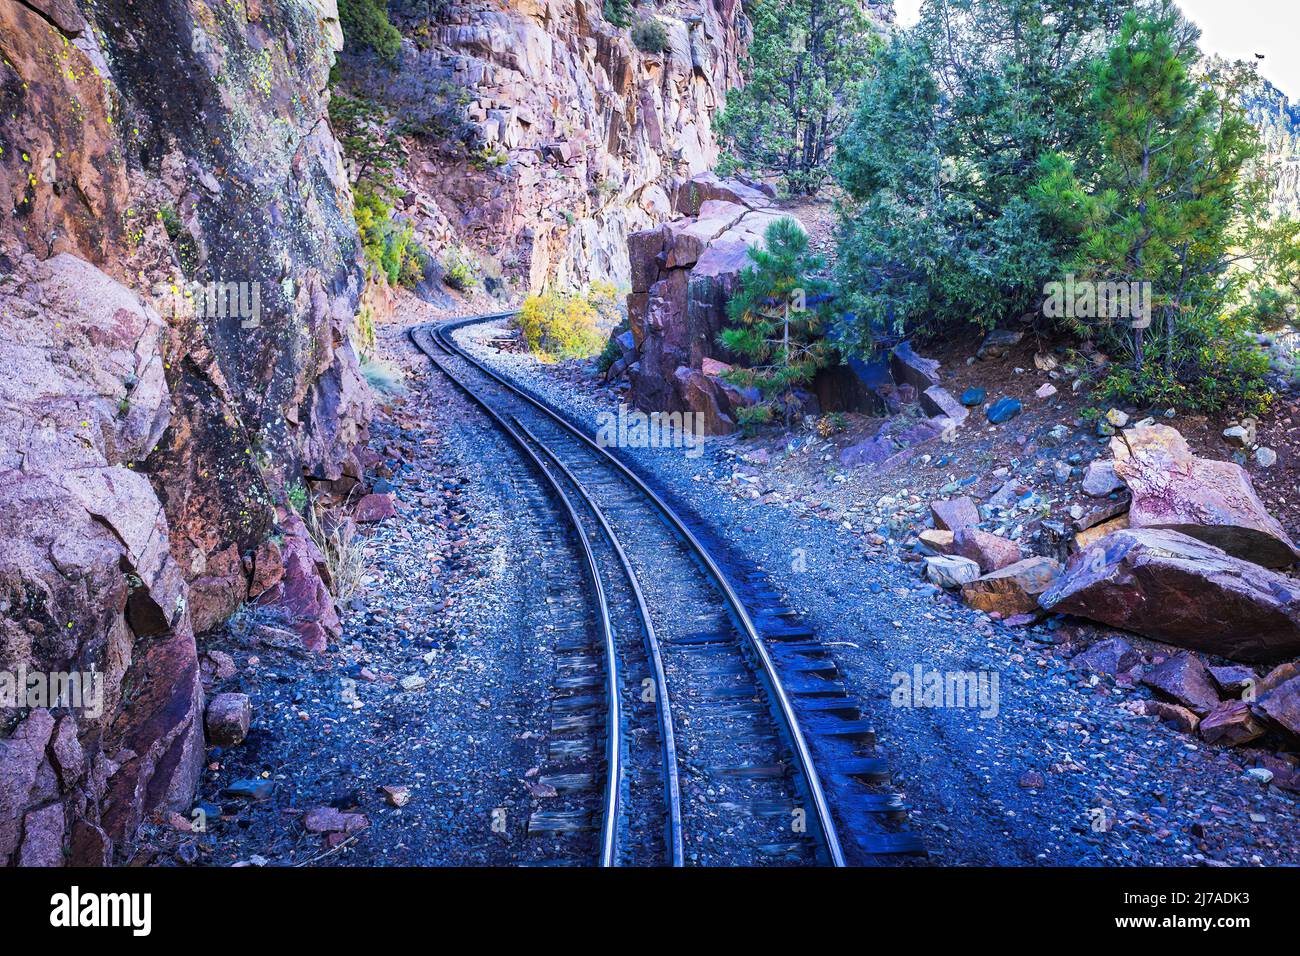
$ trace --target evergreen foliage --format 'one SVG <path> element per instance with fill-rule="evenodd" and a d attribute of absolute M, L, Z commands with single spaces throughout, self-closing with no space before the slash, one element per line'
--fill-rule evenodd
<path fill-rule="evenodd" d="M 807 235 L 795 221 L 787 217 L 772 222 L 765 231 L 765 248 L 752 247 L 748 253 L 753 265 L 741 272 L 738 289 L 727 305 L 731 326 L 721 331 L 720 344 L 745 359 L 748 364 L 725 373 L 728 380 L 743 387 L 756 387 L 762 397 L 757 409 L 746 414 L 761 422 L 779 413 L 789 422 L 797 407 L 792 391 L 811 382 L 819 369 L 830 363 L 833 351 L 825 336 L 830 296 L 829 284 L 819 275 L 826 263 L 809 251 Z"/>
<path fill-rule="evenodd" d="M 725 148 L 723 170 L 745 167 L 754 173 L 778 173 L 789 192 L 814 193 L 827 176 L 835 142 L 847 123 L 853 85 L 860 79 L 879 41 L 858 0 L 757 0 L 745 6 L 754 30 L 745 65 L 745 86 L 728 91 L 725 108 L 715 117 L 715 128 Z"/>

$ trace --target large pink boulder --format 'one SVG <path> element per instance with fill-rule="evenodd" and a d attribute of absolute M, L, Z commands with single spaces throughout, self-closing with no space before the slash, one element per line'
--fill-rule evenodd
<path fill-rule="evenodd" d="M 1300 654 L 1300 583 L 1177 531 L 1132 528 L 1115 532 L 1091 544 L 1071 559 L 1062 575 L 1040 599 L 1042 607 L 1052 612 L 1072 614 L 1178 645 L 1220 655 L 1243 662 L 1270 662 Z"/>
<path fill-rule="evenodd" d="M 1178 531 L 1215 546 L 1237 557 L 1268 567 L 1287 567 L 1300 559 L 1300 552 L 1277 520 L 1269 514 L 1255 492 L 1249 476 L 1237 463 L 1197 458 L 1192 455 L 1183 437 L 1174 429 L 1160 424 L 1127 430 L 1111 439 L 1115 474 L 1127 484 L 1133 495 L 1128 519 L 1131 528 L 1154 528 Z"/>

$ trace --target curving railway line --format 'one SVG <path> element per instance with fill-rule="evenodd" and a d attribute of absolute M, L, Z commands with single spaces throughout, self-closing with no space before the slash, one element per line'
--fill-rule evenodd
<path fill-rule="evenodd" d="M 412 343 L 510 439 L 550 493 L 582 558 L 580 569 L 542 569 L 557 580 L 551 592 L 568 617 L 551 632 L 557 642 L 547 762 L 538 779 L 548 797 L 530 816 L 529 832 L 554 838 L 567 848 L 567 861 L 623 866 L 862 864 L 880 855 L 923 853 L 919 839 L 906 829 L 903 802 L 887 789 L 889 770 L 872 752 L 875 735 L 849 697 L 830 653 L 781 601 L 762 575 L 656 490 L 613 450 L 601 447 L 580 425 L 479 362 L 450 337 L 458 327 L 507 317 L 505 312 L 417 327 L 408 332 Z M 579 570 L 582 577 L 582 599 L 563 583 Z"/>

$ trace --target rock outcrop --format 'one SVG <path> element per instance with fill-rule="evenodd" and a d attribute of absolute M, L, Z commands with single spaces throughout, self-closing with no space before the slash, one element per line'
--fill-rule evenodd
<path fill-rule="evenodd" d="M 736 356 L 726 355 L 716 340 L 725 322 L 726 303 L 737 287 L 740 274 L 749 264 L 748 249 L 762 244 L 764 229 L 783 215 L 772 208 L 770 195 L 739 182 L 705 175 L 691 181 L 679 192 L 679 207 L 696 213 L 629 236 L 628 245 L 633 265 L 627 312 L 638 358 L 628 368 L 631 402 L 644 411 L 691 411 L 703 415 L 713 434 L 735 429 L 735 407 L 758 399 L 722 382 L 721 373 Z M 706 372 L 706 360 L 713 361 Z"/>
<path fill-rule="evenodd" d="M 1246 662 L 1270 662 L 1300 654 L 1300 583 L 1177 531 L 1129 528 L 1108 535 L 1072 557 L 1061 577 L 1039 600 L 1043 608 L 1053 612 L 1073 614 L 1182 646 Z"/>
<path fill-rule="evenodd" d="M 0 862 L 106 862 L 154 809 L 186 809 L 202 757 L 202 693 L 193 635 L 278 582 L 268 538 L 278 529 L 274 504 L 287 486 L 304 481 L 340 493 L 357 484 L 369 399 L 349 337 L 362 282 L 347 177 L 326 117 L 328 73 L 341 40 L 334 3 L 211 5 L 194 0 L 76 4 L 50 0 L 0 3 L 0 316 L 0 471 L 0 535 L 0 671 L 98 673 L 103 687 L 102 711 L 43 705 L 0 715 Z"/>
<path fill-rule="evenodd" d="M 969 605 L 990 614 L 996 613 L 1005 618 L 1034 613 L 1039 610 L 1039 597 L 1049 588 L 1060 573 L 1060 565 L 1054 559 L 1034 555 L 983 576 L 963 586 L 961 595 Z"/>
<path fill-rule="evenodd" d="M 82 693 L 59 700 L 31 696 L 23 680 L 0 708 L 0 863 L 105 864 L 115 840 L 132 834 L 148 810 L 186 808 L 202 759 L 202 694 L 183 572 L 169 551 L 169 524 L 160 499 L 141 469 L 171 422 L 172 407 L 164 376 L 164 323 L 139 297 L 90 264 L 64 252 L 41 264 L 29 254 L 8 247 L 3 256 L 12 272 L 0 280 L 0 425 L 0 672 L 13 683 L 23 674 L 45 687 L 55 674 L 81 685 Z M 124 686 L 130 686 L 130 706 L 123 706 Z"/>
<path fill-rule="evenodd" d="M 736 0 L 691 0 L 634 10 L 634 17 L 658 20 L 669 40 L 664 52 L 641 52 L 627 31 L 604 20 L 599 0 L 566 4 L 541 0 L 456 0 L 443 4 L 398 0 L 388 3 L 390 15 L 405 36 L 397 63 L 386 64 L 367 52 L 345 58 L 343 74 L 348 87 L 402 117 L 408 151 L 406 214 L 434 253 L 463 240 L 489 265 L 529 289 L 580 285 L 594 278 L 629 285 L 628 234 L 672 217 L 680 183 L 711 168 L 718 155 L 711 118 L 723 104 L 726 91 L 740 82 L 739 60 L 749 29 Z"/>

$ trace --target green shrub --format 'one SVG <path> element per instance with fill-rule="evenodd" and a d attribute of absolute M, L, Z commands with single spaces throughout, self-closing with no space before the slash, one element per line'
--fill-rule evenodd
<path fill-rule="evenodd" d="M 416 240 L 413 227 L 408 223 L 394 218 L 390 192 L 372 182 L 362 181 L 354 188 L 354 214 L 366 259 L 374 274 L 382 274 L 390 284 L 414 285 L 423 274 L 421 257 L 425 255 Z"/>
<path fill-rule="evenodd" d="M 300 481 L 292 485 L 287 490 L 287 500 L 291 507 L 300 514 L 304 513 L 309 501 L 308 494 L 304 484 Z"/>
<path fill-rule="evenodd" d="M 1248 309 L 1222 316 L 1202 315 L 1185 317 L 1176 330 L 1175 344 L 1168 357 L 1146 364 L 1140 374 L 1129 364 L 1107 366 L 1098 384 L 1099 393 L 1110 402 L 1163 408 L 1168 406 L 1212 412 L 1240 408 L 1260 415 L 1271 407 L 1273 396 L 1267 381 L 1270 366 L 1268 354 L 1257 346 Z"/>
<path fill-rule="evenodd" d="M 628 25 L 630 17 L 631 0 L 604 0 L 602 10 L 604 18 L 610 23 L 619 27 L 624 27 Z"/>
<path fill-rule="evenodd" d="M 359 49 L 372 49 L 381 59 L 390 64 L 395 63 L 399 53 L 402 36 L 389 20 L 385 0 L 338 0 L 339 16 L 347 47 L 354 52 Z"/>
<path fill-rule="evenodd" d="M 737 423 L 746 435 L 753 435 L 760 426 L 769 424 L 773 421 L 774 415 L 772 408 L 766 404 L 759 404 L 751 406 L 744 406 L 736 409 Z"/>
<path fill-rule="evenodd" d="M 356 343 L 363 363 L 374 352 L 376 339 L 374 312 L 369 303 L 363 301 L 355 318 Z"/>
<path fill-rule="evenodd" d="M 613 330 L 617 326 L 626 325 L 626 318 L 623 308 L 625 300 L 623 292 L 612 283 L 595 279 L 588 288 L 585 296 L 596 311 L 600 328 L 605 331 Z"/>
<path fill-rule="evenodd" d="M 353 212 L 365 258 L 373 275 L 382 274 L 389 283 L 413 286 L 422 279 L 428 256 L 420 246 L 410 224 L 394 218 L 394 202 L 404 194 L 394 183 L 394 171 L 405 165 L 405 155 L 396 137 L 389 132 L 390 121 L 384 110 L 370 100 L 335 90 L 329 105 L 331 123 L 356 176 Z"/>
<path fill-rule="evenodd" d="M 444 275 L 443 280 L 447 286 L 463 293 L 468 292 L 477 287 L 478 283 L 473 257 L 463 248 L 459 246 L 452 246 L 445 252 L 443 260 Z"/>
<path fill-rule="evenodd" d="M 158 211 L 158 217 L 164 227 L 170 241 L 175 243 L 182 233 L 182 223 L 175 207 L 169 204 L 164 204 Z"/>
<path fill-rule="evenodd" d="M 651 18 L 642 20 L 633 25 L 630 32 L 631 39 L 636 47 L 643 52 L 654 54 L 663 53 L 669 46 L 669 38 L 666 29 L 662 23 L 656 19 Z"/>
<path fill-rule="evenodd" d="M 610 331 L 604 347 L 596 361 L 596 368 L 602 374 L 606 373 L 613 364 L 623 356 L 623 348 L 617 341 L 620 336 L 629 330 L 629 324 L 625 320 Z"/>

